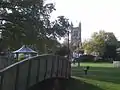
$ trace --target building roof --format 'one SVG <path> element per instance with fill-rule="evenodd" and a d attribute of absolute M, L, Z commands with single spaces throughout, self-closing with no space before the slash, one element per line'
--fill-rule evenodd
<path fill-rule="evenodd" d="M 12 52 L 14 53 L 38 53 L 25 45 L 24 44 L 21 48 L 15 51 Z"/>

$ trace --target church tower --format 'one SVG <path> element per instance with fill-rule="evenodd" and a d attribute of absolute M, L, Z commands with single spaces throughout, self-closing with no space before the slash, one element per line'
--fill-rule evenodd
<path fill-rule="evenodd" d="M 71 31 L 71 43 L 73 46 L 80 47 L 81 45 L 81 22 L 80 22 L 78 27 L 76 27 L 72 26 Z"/>

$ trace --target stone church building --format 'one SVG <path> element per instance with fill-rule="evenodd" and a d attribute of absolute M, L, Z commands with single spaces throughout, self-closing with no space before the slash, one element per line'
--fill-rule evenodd
<path fill-rule="evenodd" d="M 79 47 L 81 47 L 81 24 L 80 22 L 78 27 L 73 27 L 73 24 L 71 27 L 71 42 L 72 46 Z"/>

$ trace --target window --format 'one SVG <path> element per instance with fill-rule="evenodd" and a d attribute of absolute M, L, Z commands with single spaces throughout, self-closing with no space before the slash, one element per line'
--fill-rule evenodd
<path fill-rule="evenodd" d="M 73 36 L 78 37 L 78 31 L 74 31 L 74 32 Z"/>

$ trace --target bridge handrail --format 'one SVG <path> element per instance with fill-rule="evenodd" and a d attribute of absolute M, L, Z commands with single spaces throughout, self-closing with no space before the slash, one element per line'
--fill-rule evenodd
<path fill-rule="evenodd" d="M 25 59 L 15 63 L 0 70 L 0 76 L 1 74 L 1 73 L 9 69 L 10 68 L 11 68 L 16 65 L 17 65 L 26 61 L 31 60 L 34 58 L 45 56 L 50 56 L 48 55 L 56 56 L 60 56 L 58 55 L 47 54 L 43 54 L 41 55 L 35 56 L 28 58 Z M 62 57 L 61 55 L 60 57 Z M 66 60 L 67 60 L 67 59 L 66 58 Z"/>
<path fill-rule="evenodd" d="M 53 78 L 55 74 L 56 77 L 56 74 L 59 78 L 59 76 L 62 77 L 60 76 L 65 77 L 69 77 L 68 73 L 69 75 L 70 61 L 66 58 L 58 55 L 46 54 L 42 54 L 44 55 L 40 55 L 28 58 L 21 61 L 15 63 L 1 70 L 0 71 L 0 89 L 1 87 L 2 86 L 4 81 L 2 80 L 5 79 L 5 82 L 8 83 L 10 83 L 8 79 L 13 76 L 11 75 L 14 73 L 16 73 L 15 79 L 16 81 L 16 77 L 19 76 L 18 73 L 19 72 L 22 73 L 20 75 L 25 71 L 26 73 L 30 73 L 28 74 L 27 75 L 31 74 L 30 75 L 30 76 L 33 75 L 34 72 L 31 73 L 31 70 L 34 70 L 35 67 L 33 66 L 35 66 L 38 65 L 37 67 L 36 69 L 38 69 L 38 67 L 39 66 L 42 64 L 38 64 L 40 65 L 37 64 L 40 63 L 41 63 L 41 62 L 45 64 L 45 66 L 39 67 L 39 68 L 43 68 L 44 72 L 43 72 L 44 74 L 50 76 L 48 75 L 52 75 Z M 24 71 L 21 67 L 22 64 L 22 67 L 24 66 L 28 68 L 26 69 Z M 20 67 L 22 71 L 21 72 L 19 71 L 18 67 L 19 69 Z M 39 70 L 35 71 L 37 70 L 34 71 L 37 73 L 39 73 Z M 10 70 L 16 70 L 14 71 L 10 72 L 12 71 Z M 51 59 L 49 59 L 49 55 L 50 57 Z M 5 86 L 7 84 L 3 85 Z M 26 75 L 25 73 L 23 74 Z M 30 78 L 29 76 L 27 77 Z M 69 63 L 69 67 L 68 65 Z M 32 64 L 32 68 L 31 66 Z M 43 79 L 45 79 L 44 77 Z M 3 88 L 2 90 L 4 90 Z M 52 60 L 52 63 L 51 61 Z M 62 65 L 63 64 L 65 65 Z M 54 66 L 51 66 L 52 65 Z M 50 68 L 52 69 L 49 69 Z M 6 77 L 8 78 L 5 78 Z M 13 78 L 12 79 L 13 81 Z M 9 86 L 8 84 L 7 85 Z"/>

